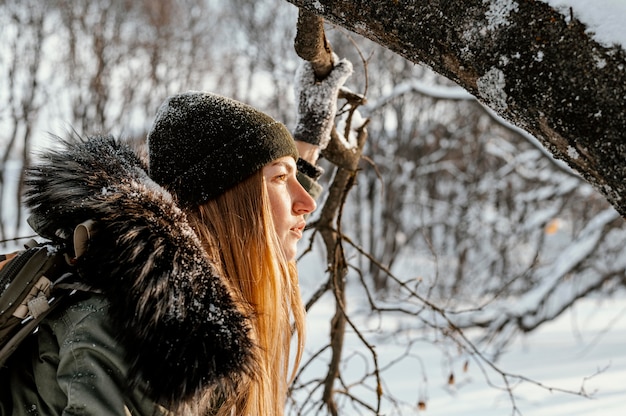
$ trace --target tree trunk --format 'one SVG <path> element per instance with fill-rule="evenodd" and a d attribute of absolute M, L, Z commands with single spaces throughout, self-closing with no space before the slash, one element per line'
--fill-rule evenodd
<path fill-rule="evenodd" d="M 540 1 L 426 0 L 399 1 L 395 0 L 287 0 L 295 5 L 315 13 L 330 21 L 372 40 L 415 63 L 422 63 L 459 84 L 504 118 L 535 136 L 556 157 L 563 160 L 604 195 L 622 216 L 626 218 L 626 52 L 623 45 L 606 46 L 595 41 L 573 14 L 564 15 Z"/>

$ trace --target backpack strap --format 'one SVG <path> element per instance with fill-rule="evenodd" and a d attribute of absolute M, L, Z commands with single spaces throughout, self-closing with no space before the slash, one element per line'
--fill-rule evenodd
<path fill-rule="evenodd" d="M 3 271 L 8 280 L 6 288 L 2 293 L 0 308 L 2 314 L 0 336 L 0 367 L 4 366 L 6 361 L 28 335 L 32 333 L 46 316 L 65 302 L 66 298 L 77 292 L 86 292 L 101 293 L 80 280 L 76 273 L 70 266 L 76 263 L 76 259 L 84 253 L 88 246 L 89 240 L 94 234 L 94 221 L 86 221 L 75 228 L 73 237 L 74 253 L 61 252 L 49 252 L 47 246 L 38 243 L 34 240 L 25 244 L 26 251 L 22 251 L 19 256 L 13 255 L 4 255 L 0 262 L 0 270 L 6 265 L 7 269 Z M 20 284 L 14 284 L 19 279 Z M 26 297 L 24 289 L 28 291 Z"/>
<path fill-rule="evenodd" d="M 66 273 L 54 282 L 52 286 L 53 293 L 56 293 L 59 289 L 70 293 L 68 295 L 72 295 L 77 292 L 102 293 L 104 292 L 99 289 L 95 288 L 84 282 L 78 279 L 74 273 Z"/>
<path fill-rule="evenodd" d="M 16 308 L 12 315 L 17 318 L 24 319 L 28 316 L 31 315 L 36 318 L 37 317 L 48 309 L 48 298 L 50 297 L 52 282 L 43 274 L 35 283 L 28 294 L 21 303 Z"/>
<path fill-rule="evenodd" d="M 19 346 L 25 338 L 29 336 L 37 327 L 44 318 L 61 304 L 63 300 L 69 294 L 65 293 L 57 297 L 46 303 L 48 306 L 44 309 L 36 316 L 30 316 L 23 321 L 18 331 L 10 337 L 0 350 L 0 367 L 4 366 L 5 362 Z"/>

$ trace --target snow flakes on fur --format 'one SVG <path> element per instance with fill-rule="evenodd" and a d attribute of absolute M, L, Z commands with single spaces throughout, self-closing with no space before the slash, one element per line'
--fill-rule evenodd
<path fill-rule="evenodd" d="M 161 402 L 176 402 L 181 398 L 189 398 L 199 391 L 216 383 L 227 386 L 245 372 L 250 371 L 252 350 L 247 319 L 232 298 L 225 282 L 208 260 L 199 240 L 184 215 L 170 194 L 148 177 L 145 163 L 127 146 L 110 137 L 97 136 L 86 140 L 65 141 L 60 150 L 52 150 L 43 155 L 43 163 L 28 170 L 26 202 L 37 221 L 37 228 L 49 238 L 68 238 L 77 224 L 89 219 L 97 221 L 96 234 L 78 265 L 81 276 L 110 299 L 114 322 L 120 327 L 120 339 L 126 347 L 129 359 L 132 383 L 147 382 L 151 395 Z"/>

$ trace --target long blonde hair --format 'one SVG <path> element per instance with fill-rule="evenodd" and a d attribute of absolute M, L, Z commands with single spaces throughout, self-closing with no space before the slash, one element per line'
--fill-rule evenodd
<path fill-rule="evenodd" d="M 262 172 L 259 171 L 218 197 L 190 211 L 189 218 L 205 247 L 209 256 L 228 279 L 234 295 L 251 314 L 251 331 L 256 348 L 255 352 L 258 371 L 250 377 L 244 376 L 235 392 L 210 393 L 213 407 L 216 415 L 241 415 L 254 416 L 283 414 L 288 387 L 294 376 L 302 356 L 305 332 L 305 314 L 299 290 L 295 262 L 287 261 L 281 250 L 274 227 L 269 200 Z M 292 326 L 297 331 L 296 348 L 292 364 L 292 373 L 289 375 Z"/>

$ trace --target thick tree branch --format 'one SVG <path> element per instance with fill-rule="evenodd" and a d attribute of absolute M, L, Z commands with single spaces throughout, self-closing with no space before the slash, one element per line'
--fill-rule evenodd
<path fill-rule="evenodd" d="M 562 14 L 541 1 L 518 1 L 504 2 L 473 0 L 455 0 L 444 2 L 436 0 L 405 1 L 383 0 L 356 1 L 350 0 L 288 0 L 294 4 L 372 40 L 413 62 L 426 64 L 437 72 L 458 83 L 504 118 L 535 136 L 556 157 L 563 160 L 603 194 L 622 216 L 626 218 L 626 113 L 623 108 L 626 92 L 626 52 L 623 47 L 600 45 L 586 30 L 585 26 L 572 16 Z"/>

